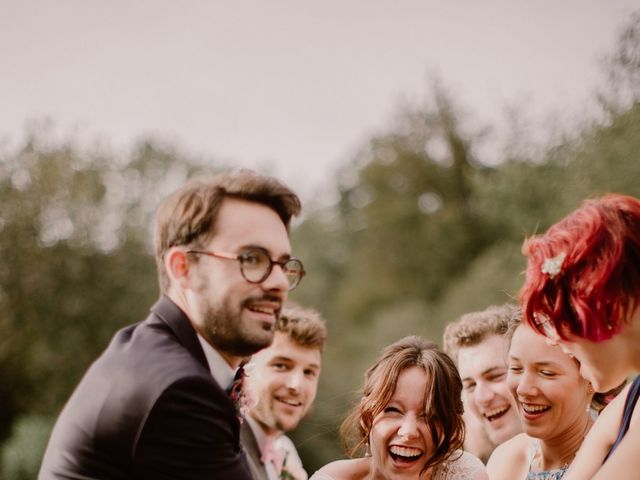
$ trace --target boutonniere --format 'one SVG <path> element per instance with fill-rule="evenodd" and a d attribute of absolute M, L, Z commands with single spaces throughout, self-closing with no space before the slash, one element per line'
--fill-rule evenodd
<path fill-rule="evenodd" d="M 229 395 L 234 405 L 236 411 L 236 415 L 241 423 L 243 422 L 244 418 L 243 418 L 255 404 L 253 397 L 246 381 L 248 374 L 247 369 L 243 366 L 241 366 L 236 374 L 234 381 L 228 392 Z"/>

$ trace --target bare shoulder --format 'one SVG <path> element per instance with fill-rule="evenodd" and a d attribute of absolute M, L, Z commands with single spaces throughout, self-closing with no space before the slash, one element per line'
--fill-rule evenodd
<path fill-rule="evenodd" d="M 500 445 L 495 449 L 488 462 L 490 464 L 496 461 L 503 461 L 508 460 L 512 461 L 520 459 L 526 459 L 526 454 L 533 443 L 533 439 L 525 434 L 521 433 L 513 437 Z"/>
<path fill-rule="evenodd" d="M 584 440 L 570 468 L 565 476 L 568 480 L 587 478 L 591 478 L 596 471 L 600 468 L 607 454 L 614 442 L 618 431 L 624 406 L 624 401 L 626 397 L 627 387 L 608 405 L 602 411 L 587 435 Z"/>
<path fill-rule="evenodd" d="M 510 480 L 519 476 L 519 472 L 524 470 L 527 464 L 527 454 L 533 445 L 533 440 L 525 434 L 521 433 L 500 445 L 493 452 L 487 464 L 487 471 L 491 480 Z"/>
<path fill-rule="evenodd" d="M 629 478 L 629 472 L 640 472 L 640 457 L 637 452 L 640 451 L 640 424 L 632 425 L 622 441 L 612 455 L 593 478 L 595 480 L 607 480 L 615 478 Z"/>
<path fill-rule="evenodd" d="M 624 478 L 629 471 L 640 471 L 640 458 L 636 452 L 640 451 L 640 401 L 636 406 L 633 413 L 629 430 L 612 456 L 602 465 L 605 458 L 617 436 L 626 400 L 631 384 L 629 384 L 602 412 L 584 441 L 575 459 L 565 477 L 568 480 L 581 480 L 585 478 Z"/>
<path fill-rule="evenodd" d="M 318 473 L 325 476 L 321 476 L 315 477 L 320 479 L 329 478 L 335 480 L 358 480 L 366 478 L 370 469 L 370 458 L 358 458 L 356 459 L 347 459 L 334 461 L 322 467 Z"/>

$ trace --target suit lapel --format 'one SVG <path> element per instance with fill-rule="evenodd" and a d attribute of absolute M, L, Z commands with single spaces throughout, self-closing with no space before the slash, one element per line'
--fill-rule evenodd
<path fill-rule="evenodd" d="M 209 371 L 209 366 L 203 350 L 196 333 L 189 319 L 183 311 L 170 299 L 164 295 L 151 307 L 151 311 L 168 325 L 180 342 L 196 359 L 201 364 Z"/>
<path fill-rule="evenodd" d="M 253 431 L 247 420 L 245 419 L 241 426 L 241 441 L 246 453 L 247 460 L 252 474 L 255 480 L 269 480 L 265 467 L 261 460 L 261 452 Z"/>

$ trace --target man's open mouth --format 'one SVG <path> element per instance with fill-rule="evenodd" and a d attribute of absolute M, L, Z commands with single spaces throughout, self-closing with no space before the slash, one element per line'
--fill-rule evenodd
<path fill-rule="evenodd" d="M 487 411 L 483 414 L 486 419 L 490 422 L 492 422 L 502 417 L 511 407 L 510 405 L 504 405 Z"/>

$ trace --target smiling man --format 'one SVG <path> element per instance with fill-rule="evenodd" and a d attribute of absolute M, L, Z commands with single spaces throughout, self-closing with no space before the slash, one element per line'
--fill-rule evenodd
<path fill-rule="evenodd" d="M 495 447 L 521 432 L 521 425 L 506 382 L 508 340 L 504 335 L 508 328 L 510 320 L 520 314 L 515 306 L 507 304 L 500 306 L 492 306 L 483 311 L 467 313 L 446 328 L 443 341 L 445 350 L 456 363 L 463 383 L 463 401 L 465 406 L 468 432 L 465 442 L 465 448 L 486 462 Z M 473 421 L 472 414 L 478 422 Z"/>
<path fill-rule="evenodd" d="M 64 408 L 53 430 L 39 475 L 40 480 L 77 478 L 106 479 L 216 479 L 248 480 L 252 477 L 240 443 L 239 397 L 230 394 L 241 360 L 272 344 L 276 323 L 289 291 L 297 285 L 305 273 L 301 262 L 290 255 L 289 222 L 300 210 L 299 198 L 278 180 L 244 171 L 224 173 L 210 179 L 189 181 L 161 204 L 156 216 L 155 249 L 161 296 L 145 320 L 120 330 L 105 351 L 89 369 Z"/>
<path fill-rule="evenodd" d="M 242 424 L 241 439 L 247 452 L 252 473 L 255 480 L 274 480 L 282 478 L 292 478 L 304 480 L 307 476 L 294 445 L 285 433 L 295 429 L 301 420 L 309 411 L 316 395 L 321 366 L 321 353 L 327 336 L 325 324 L 318 312 L 311 309 L 287 305 L 276 324 L 275 338 L 271 346 L 255 354 L 247 367 L 246 389 L 255 404 L 249 411 L 246 422 Z"/>

